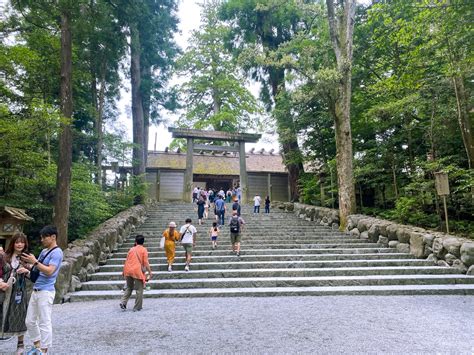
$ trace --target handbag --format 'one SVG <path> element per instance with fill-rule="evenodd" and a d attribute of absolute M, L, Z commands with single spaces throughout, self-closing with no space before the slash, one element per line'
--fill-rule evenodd
<path fill-rule="evenodd" d="M 160 244 L 159 246 L 161 250 L 162 249 L 163 249 L 165 245 L 165 237 L 163 237 L 165 236 L 161 237 Z"/>
<path fill-rule="evenodd" d="M 40 274 L 40 270 L 35 266 L 34 265 L 30 271 L 29 278 L 34 284 L 38 278 Z M 51 252 L 58 247 L 57 246 L 49 250 L 43 258 L 37 261 L 42 263 Z"/>

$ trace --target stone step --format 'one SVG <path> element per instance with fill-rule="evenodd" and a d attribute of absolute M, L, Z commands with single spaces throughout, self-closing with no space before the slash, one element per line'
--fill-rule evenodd
<path fill-rule="evenodd" d="M 346 267 L 369 266 L 429 266 L 434 264 L 425 260 L 413 259 L 398 259 L 376 260 L 335 260 L 301 261 L 266 261 L 248 262 L 235 257 L 235 261 L 225 262 L 210 262 L 206 263 L 192 262 L 190 267 L 194 270 L 217 269 L 226 269 L 231 268 L 235 269 L 254 268 L 313 268 L 317 267 L 321 268 L 328 267 Z M 100 271 L 121 271 L 123 266 L 117 265 L 109 265 L 107 264 L 100 267 Z M 152 271 L 165 270 L 168 264 L 164 263 L 162 264 L 150 264 Z"/>
<path fill-rule="evenodd" d="M 271 239 L 263 240 L 265 239 L 242 236 L 242 241 L 246 246 L 253 245 L 276 245 L 309 244 L 333 244 L 336 242 L 342 244 L 362 244 L 367 243 L 367 241 L 356 239 L 345 239 L 341 238 L 325 239 L 297 239 L 287 240 L 283 239 L 279 240 Z M 161 238 L 147 239 L 144 245 L 147 249 L 159 247 L 160 241 Z M 197 237 L 196 247 L 200 247 L 205 243 L 209 247 L 211 243 L 210 238 Z M 225 239 L 218 237 L 219 246 L 230 246 L 230 238 L 225 238 Z M 121 249 L 129 249 L 134 246 L 134 242 L 128 241 L 121 246 Z M 178 243 L 177 248 L 181 247 Z"/>
<path fill-rule="evenodd" d="M 474 285 L 470 284 L 461 284 L 435 285 L 400 285 L 378 286 L 339 286 L 317 287 L 269 287 L 231 288 L 227 289 L 219 288 L 186 289 L 168 290 L 151 290 L 144 293 L 144 298 L 163 298 L 167 297 L 171 298 L 184 297 L 259 297 L 282 296 L 319 296 L 342 295 L 474 295 Z M 70 300 L 74 302 L 79 301 L 87 301 L 101 299 L 120 299 L 123 291 L 117 290 L 112 291 L 106 290 L 99 291 L 78 291 L 70 295 Z"/>
<path fill-rule="evenodd" d="M 303 261 L 314 260 L 347 260 L 354 259 L 358 260 L 363 259 L 367 260 L 382 259 L 410 259 L 414 258 L 410 254 L 398 253 L 389 253 L 385 254 L 381 253 L 374 253 L 370 254 L 310 254 L 300 255 L 296 254 L 264 255 L 249 255 L 245 254 L 240 256 L 240 260 L 247 261 L 268 261 L 272 260 L 279 261 L 292 261 L 299 260 Z M 228 255 L 193 256 L 193 261 L 202 263 L 209 262 L 227 262 L 236 258 L 228 252 Z M 107 263 L 107 265 L 124 265 L 126 257 L 110 259 Z M 164 257 L 149 257 L 148 261 L 152 264 L 166 263 L 167 259 Z M 176 263 L 184 263 L 185 261 L 184 253 L 174 259 Z"/>
<path fill-rule="evenodd" d="M 222 226 L 217 250 L 212 250 L 208 232 L 214 219 L 211 210 L 209 219 L 205 219 L 203 225 L 197 225 L 197 214 L 194 204 L 159 204 L 148 212 L 148 219 L 131 234 L 144 234 L 154 278 L 149 283 L 151 290 L 145 291 L 145 297 L 212 297 L 314 295 L 359 295 L 474 294 L 474 277 L 462 275 L 454 268 L 436 266 L 430 261 L 418 259 L 392 248 L 387 248 L 367 240 L 353 238 L 349 234 L 302 219 L 291 212 L 276 210 L 269 214 L 252 214 L 252 205 L 242 206 L 242 215 L 247 224 L 243 231 L 241 257 L 232 255 L 228 226 Z M 95 274 L 88 276 L 89 281 L 82 283 L 82 291 L 70 293 L 71 301 L 113 298 L 120 299 L 124 282 L 122 274 L 123 266 L 127 253 L 134 243 L 132 235 Z M 178 242 L 173 272 L 168 272 L 164 250 L 158 247 L 162 233 L 170 221 L 175 221 L 179 226 L 189 216 L 198 230 L 197 244 L 193 251 L 193 259 L 190 272 L 184 271 L 184 250 Z M 231 213 L 226 213 L 226 223 Z"/>
<path fill-rule="evenodd" d="M 362 286 L 385 285 L 403 285 L 454 284 L 474 284 L 474 276 L 458 275 L 370 275 L 366 276 L 347 276 L 293 277 L 248 277 L 226 278 L 201 278 L 185 279 L 163 280 L 151 280 L 147 284 L 152 289 L 187 289 L 210 288 L 237 288 L 260 287 L 314 287 L 337 286 Z M 121 281 L 91 281 L 82 284 L 82 291 L 93 290 L 111 290 L 122 289 L 125 281 Z"/>
<path fill-rule="evenodd" d="M 280 249 L 284 248 L 291 249 L 313 249 L 320 249 L 325 248 L 330 249 L 344 247 L 352 247 L 357 248 L 370 247 L 374 247 L 375 243 L 316 243 L 312 244 L 312 243 L 287 244 L 281 243 L 276 244 L 272 243 L 258 244 L 248 243 L 244 241 L 242 243 L 242 251 L 257 249 Z M 204 243 L 197 243 L 193 250 L 193 255 L 195 251 L 209 250 L 210 248 L 209 242 Z M 225 248 L 230 249 L 230 242 L 220 242 L 219 248 Z M 152 247 L 147 247 L 148 252 L 154 252 L 162 250 L 158 247 Z M 122 247 L 117 250 L 122 252 L 130 250 L 128 248 L 122 248 Z M 182 247 L 178 246 L 176 247 L 179 249 Z"/>
<path fill-rule="evenodd" d="M 310 254 L 350 254 L 383 253 L 399 253 L 395 248 L 378 248 L 370 247 L 360 248 L 325 248 L 317 249 L 319 248 L 309 249 L 260 249 L 256 248 L 251 250 L 242 249 L 242 256 L 255 254 L 262 255 L 280 255 L 297 254 L 301 255 Z M 212 250 L 210 247 L 206 250 L 201 250 L 193 251 L 193 257 L 198 256 L 210 256 L 229 255 L 230 251 L 230 247 L 223 248 L 219 243 L 218 249 Z M 152 251 L 148 250 L 149 257 L 164 257 L 165 253 L 163 249 L 157 249 L 159 250 Z M 117 251 L 110 260 L 117 258 L 126 258 L 129 249 L 125 250 Z M 176 249 L 176 257 L 184 256 L 184 249 L 178 246 Z"/>
<path fill-rule="evenodd" d="M 172 272 L 168 272 L 165 267 L 162 271 L 155 271 L 153 277 L 159 280 L 203 278 L 238 277 L 292 277 L 315 276 L 353 276 L 376 275 L 392 275 L 435 274 L 441 275 L 458 274 L 456 269 L 437 266 L 398 266 L 358 267 L 314 268 L 283 268 L 261 269 L 225 269 L 203 270 L 192 270 L 188 272 L 184 272 L 184 264 L 175 264 Z M 123 280 L 122 270 L 110 272 L 101 272 L 91 275 L 90 281 Z"/>

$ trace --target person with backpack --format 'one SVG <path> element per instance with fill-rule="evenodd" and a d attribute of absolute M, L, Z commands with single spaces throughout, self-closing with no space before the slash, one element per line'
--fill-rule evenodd
<path fill-rule="evenodd" d="M 232 213 L 232 216 L 229 221 L 230 230 L 230 234 L 232 247 L 232 251 L 239 257 L 240 253 L 241 233 L 243 229 L 243 225 L 245 225 L 245 221 L 240 217 L 237 215 L 237 211 L 235 209 Z"/>

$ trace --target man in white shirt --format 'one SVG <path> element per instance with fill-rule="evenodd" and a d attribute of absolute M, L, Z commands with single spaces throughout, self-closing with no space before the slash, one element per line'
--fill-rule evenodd
<path fill-rule="evenodd" d="M 260 197 L 257 193 L 254 198 L 254 211 L 252 212 L 257 213 L 259 213 L 260 209 L 261 198 Z"/>
<path fill-rule="evenodd" d="M 196 228 L 191 224 L 192 220 L 189 218 L 187 218 L 184 225 L 180 228 L 180 235 L 181 233 L 180 241 L 185 251 L 186 258 L 185 271 L 189 271 L 189 268 L 192 257 L 192 250 L 195 245 L 197 232 Z"/>

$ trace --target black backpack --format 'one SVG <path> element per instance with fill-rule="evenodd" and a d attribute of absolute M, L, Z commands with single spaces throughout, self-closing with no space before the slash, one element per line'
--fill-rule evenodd
<path fill-rule="evenodd" d="M 240 229 L 240 222 L 238 217 L 232 217 L 230 223 L 230 232 L 233 233 L 239 233 Z"/>

